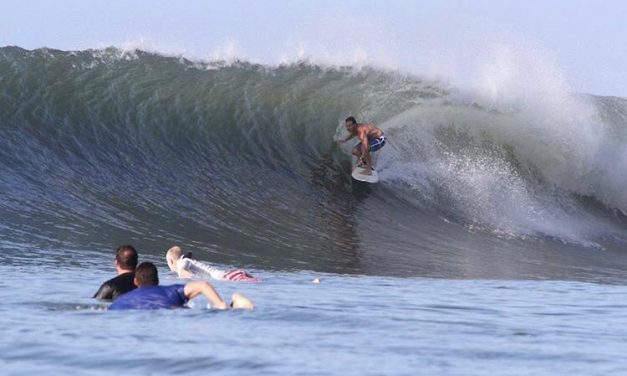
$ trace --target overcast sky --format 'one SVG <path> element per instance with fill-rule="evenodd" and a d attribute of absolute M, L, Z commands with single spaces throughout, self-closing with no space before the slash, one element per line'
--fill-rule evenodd
<path fill-rule="evenodd" d="M 518 1 L 496 0 L 449 1 L 443 0 L 369 1 L 227 0 L 223 1 L 119 0 L 4 0 L 0 17 L 0 46 L 15 45 L 30 49 L 46 46 L 61 49 L 101 48 L 112 45 L 129 48 L 137 47 L 203 59 L 240 58 L 262 63 L 276 63 L 306 58 L 318 62 L 337 64 L 370 64 L 448 79 L 452 82 L 471 84 L 483 66 L 494 64 L 494 56 L 506 51 L 512 63 L 534 64 L 536 60 L 557 70 L 574 91 L 627 97 L 627 0 L 534 0 Z"/>

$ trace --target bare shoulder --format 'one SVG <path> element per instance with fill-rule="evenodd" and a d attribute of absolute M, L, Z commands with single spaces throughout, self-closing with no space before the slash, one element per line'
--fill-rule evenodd
<path fill-rule="evenodd" d="M 366 134 L 370 132 L 373 127 L 373 125 L 369 123 L 362 123 L 358 125 L 357 129 L 357 133 L 360 134 Z"/>
<path fill-rule="evenodd" d="M 370 132 L 374 130 L 377 130 L 378 128 L 375 124 L 371 123 L 363 123 L 360 128 L 365 132 Z"/>
<path fill-rule="evenodd" d="M 360 132 L 361 132 L 369 137 L 378 137 L 382 134 L 382 130 L 375 125 L 371 123 L 364 123 L 360 128 Z"/>

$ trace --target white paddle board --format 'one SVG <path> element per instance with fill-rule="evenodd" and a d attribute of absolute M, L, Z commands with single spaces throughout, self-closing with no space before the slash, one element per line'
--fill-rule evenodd
<path fill-rule="evenodd" d="M 373 183 L 377 183 L 379 180 L 377 171 L 374 169 L 372 170 L 370 175 L 364 174 L 367 170 L 367 168 L 356 166 L 353 170 L 351 176 L 356 180 L 364 182 Z"/>

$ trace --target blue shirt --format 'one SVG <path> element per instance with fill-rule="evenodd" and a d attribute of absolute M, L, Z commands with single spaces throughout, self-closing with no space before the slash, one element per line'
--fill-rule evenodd
<path fill-rule="evenodd" d="M 185 297 L 184 290 L 185 285 L 177 284 L 168 286 L 155 286 L 141 287 L 121 295 L 109 306 L 108 310 L 143 309 L 180 308 L 189 300 Z"/>

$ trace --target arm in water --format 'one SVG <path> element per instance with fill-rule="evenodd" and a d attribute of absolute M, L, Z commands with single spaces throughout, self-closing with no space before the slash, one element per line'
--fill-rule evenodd
<path fill-rule="evenodd" d="M 184 289 L 184 293 L 187 299 L 190 300 L 197 296 L 201 294 L 205 296 L 210 302 L 212 308 L 219 309 L 223 310 L 229 307 L 227 305 L 215 289 L 210 284 L 206 282 L 199 281 L 197 282 L 190 282 L 186 284 Z"/>
<path fill-rule="evenodd" d="M 205 296 L 211 303 L 211 308 L 223 310 L 229 308 L 229 304 L 228 306 L 211 284 L 203 281 L 199 281 L 197 282 L 190 282 L 185 285 L 184 289 L 184 293 L 187 299 L 189 300 L 201 294 Z M 230 307 L 234 309 L 247 309 L 249 310 L 254 308 L 254 304 L 242 294 L 235 292 L 237 293 L 232 294 L 231 299 Z"/>

